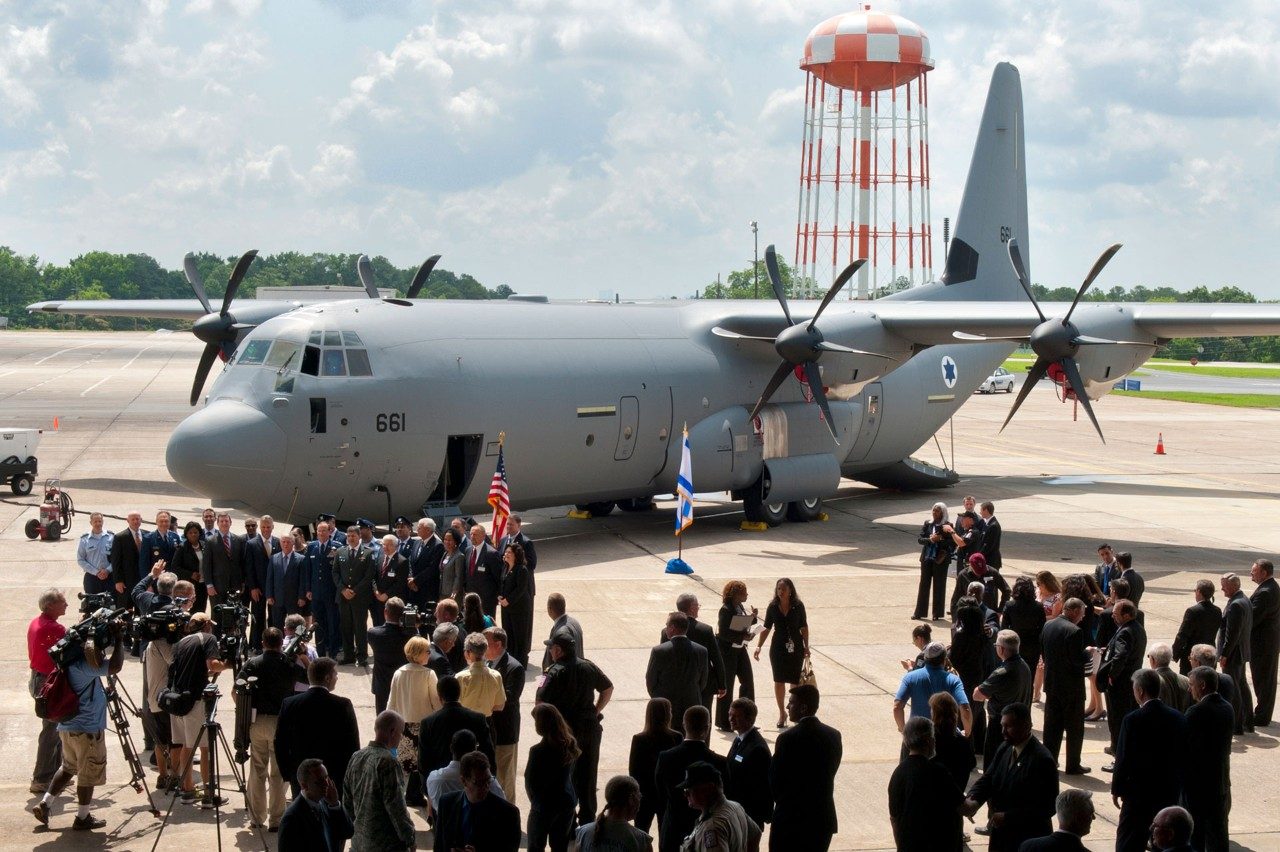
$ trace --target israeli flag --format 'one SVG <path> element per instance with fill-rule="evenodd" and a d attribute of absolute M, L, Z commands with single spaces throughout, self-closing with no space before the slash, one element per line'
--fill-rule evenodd
<path fill-rule="evenodd" d="M 680 535 L 682 531 L 693 523 L 693 494 L 691 456 L 691 449 L 686 424 L 683 431 L 683 439 L 681 463 L 677 484 L 677 513 L 675 521 L 675 535 Z"/>

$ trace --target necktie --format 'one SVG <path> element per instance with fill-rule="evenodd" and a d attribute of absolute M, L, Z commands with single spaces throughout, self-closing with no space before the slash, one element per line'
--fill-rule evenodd
<path fill-rule="evenodd" d="M 264 537 L 263 542 L 264 550 L 269 559 L 271 557 L 272 553 L 270 542 L 268 538 Z"/>
<path fill-rule="evenodd" d="M 135 542 L 135 546 L 140 552 L 141 548 L 141 538 L 140 534 L 138 530 L 134 530 L 133 535 Z"/>
<path fill-rule="evenodd" d="M 229 535 L 224 534 L 222 538 L 223 538 L 224 549 L 228 559 L 231 555 L 231 543 Z"/>
<path fill-rule="evenodd" d="M 390 557 L 389 555 L 384 555 L 384 560 L 382 566 L 381 573 L 384 577 L 386 575 L 389 567 Z"/>
<path fill-rule="evenodd" d="M 477 548 L 473 548 L 470 556 L 469 573 L 468 577 L 473 577 L 475 573 L 477 560 L 479 549 Z"/>

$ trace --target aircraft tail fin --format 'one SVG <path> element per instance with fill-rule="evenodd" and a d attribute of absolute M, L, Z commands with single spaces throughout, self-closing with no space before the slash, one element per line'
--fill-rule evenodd
<path fill-rule="evenodd" d="M 956 223 L 947 253 L 946 266 L 942 278 L 944 298 L 971 300 L 1022 300 L 1026 299 L 1012 270 L 1007 253 L 1007 240 L 1016 237 L 1024 260 L 1030 270 L 1022 96 L 1019 71 L 1010 63 L 999 63 L 994 70 Z"/>

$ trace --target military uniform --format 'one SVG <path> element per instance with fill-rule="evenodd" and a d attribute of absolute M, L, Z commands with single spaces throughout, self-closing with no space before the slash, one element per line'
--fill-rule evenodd
<path fill-rule="evenodd" d="M 337 600 L 337 592 L 332 569 L 332 559 L 341 546 L 337 540 L 331 538 L 323 544 L 318 539 L 308 543 L 306 551 L 312 614 L 318 627 L 317 640 L 317 649 L 322 656 L 337 656 L 341 648 L 340 619 Z"/>
<path fill-rule="evenodd" d="M 692 833 L 682 843 L 680 852 L 700 852 L 705 849 L 711 852 L 746 852 L 754 841 L 758 841 L 762 834 L 761 829 L 746 814 L 740 805 L 721 796 L 699 816 Z"/>
<path fill-rule="evenodd" d="M 552 665 L 538 680 L 537 701 L 554 705 L 572 730 L 581 750 L 572 772 L 572 781 L 578 800 L 579 825 L 594 821 L 597 811 L 596 785 L 602 727 L 596 709 L 596 693 L 612 689 L 613 683 L 593 662 L 577 658 L 576 651 L 565 649 L 565 657 Z M 568 645 L 572 649 L 575 645 L 570 641 Z"/>
<path fill-rule="evenodd" d="M 110 561 L 110 554 L 114 535 L 105 530 L 96 536 L 90 531 L 81 535 L 77 548 L 77 563 L 84 573 L 83 588 L 86 595 L 112 591 L 114 583 L 111 577 L 112 567 Z M 109 576 L 105 579 L 99 579 L 97 573 L 104 569 Z"/>
<path fill-rule="evenodd" d="M 344 546 L 338 550 L 332 560 L 332 574 L 337 593 L 336 597 L 341 626 L 342 642 L 342 656 L 340 661 L 344 664 L 363 664 L 367 659 L 368 651 L 366 642 L 368 614 L 372 598 L 374 567 L 367 549 L 358 544 L 354 547 Z M 342 593 L 348 589 L 355 593 L 350 599 Z"/>

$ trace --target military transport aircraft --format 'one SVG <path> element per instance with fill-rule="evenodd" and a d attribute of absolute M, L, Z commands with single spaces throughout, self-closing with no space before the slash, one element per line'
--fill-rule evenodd
<path fill-rule="evenodd" d="M 140 302 L 43 303 L 31 309 L 84 314 L 197 317 L 196 332 L 206 343 L 193 391 L 193 404 L 218 353 L 231 356 L 199 409 L 173 430 L 166 461 L 175 480 L 221 505 L 268 512 L 283 518 L 429 513 L 437 516 L 483 510 L 502 432 L 510 487 L 522 509 L 578 503 L 597 514 L 650 507 L 653 495 L 674 492 L 684 425 L 689 429 L 695 485 L 700 492 L 730 491 L 752 521 L 811 520 L 845 476 L 888 488 L 929 488 L 955 483 L 956 474 L 910 458 L 1021 341 L 1038 355 L 1009 416 L 1044 374 L 1072 390 L 1102 436 L 1091 404 L 1172 337 L 1280 334 L 1280 305 L 1091 303 L 1080 300 L 1118 245 L 1102 253 L 1072 304 L 1036 304 L 1030 290 L 1021 84 L 1016 67 L 1003 63 L 995 68 L 942 281 L 870 302 L 832 301 L 858 264 L 843 273 L 821 303 L 788 304 L 771 250 L 765 254 L 777 302 L 704 300 L 626 304 L 564 303 L 529 296 L 493 303 L 377 298 L 306 305 L 281 303 L 231 308 L 234 285 L 216 315 L 188 267 L 200 303 L 154 310 Z M 247 255 L 231 278 L 235 286 L 253 258 Z M 371 274 L 361 273 L 372 297 Z"/>

